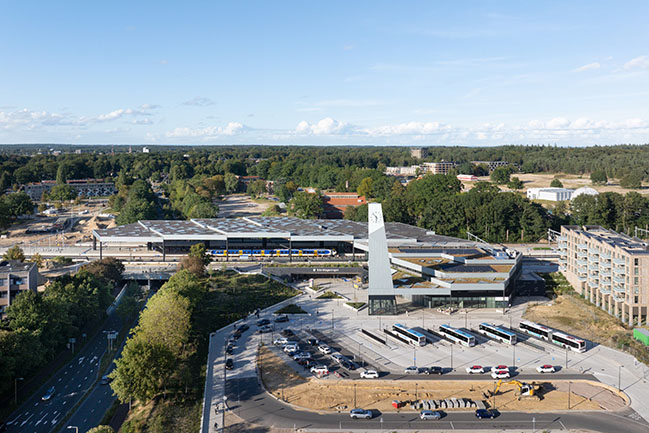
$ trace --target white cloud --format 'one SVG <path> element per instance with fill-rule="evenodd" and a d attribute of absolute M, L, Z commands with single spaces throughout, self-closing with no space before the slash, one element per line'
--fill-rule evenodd
<path fill-rule="evenodd" d="M 316 102 L 314 105 L 318 107 L 370 107 L 374 106 L 385 105 L 386 103 L 382 101 L 378 100 L 361 100 L 339 99 L 333 100 L 327 100 Z"/>
<path fill-rule="evenodd" d="M 444 125 L 438 122 L 417 122 L 413 121 L 394 125 L 387 125 L 364 129 L 371 136 L 411 135 L 434 135 L 448 132 L 452 130 L 451 125 Z"/>
<path fill-rule="evenodd" d="M 576 73 L 582 72 L 600 69 L 601 65 L 599 62 L 594 62 L 592 63 L 586 64 L 577 68 L 573 69 L 573 72 L 578 72 Z"/>
<path fill-rule="evenodd" d="M 79 122 L 75 119 L 66 115 L 44 111 L 32 111 L 25 108 L 20 110 L 12 111 L 0 111 L 0 129 L 9 130 L 17 128 L 26 129 L 35 129 L 44 126 L 74 125 Z"/>
<path fill-rule="evenodd" d="M 637 69 L 644 69 L 649 70 L 649 55 L 643 55 L 633 59 L 629 61 L 624 64 L 624 69 L 628 70 Z"/>
<path fill-rule="evenodd" d="M 204 107 L 214 105 L 215 103 L 213 100 L 207 97 L 202 97 L 198 96 L 184 102 L 183 101 L 183 105 L 192 106 Z"/>
<path fill-rule="evenodd" d="M 296 133 L 302 135 L 327 135 L 344 134 L 353 132 L 354 127 L 347 123 L 338 121 L 330 117 L 326 117 L 315 123 L 311 123 L 304 121 L 299 122 L 295 130 Z"/>
<path fill-rule="evenodd" d="M 226 136 L 232 136 L 241 134 L 250 129 L 238 122 L 229 122 L 225 127 L 217 126 L 211 126 L 203 128 L 194 129 L 185 127 L 177 128 L 164 134 L 168 138 L 199 138 L 205 141 L 215 138 Z"/>
<path fill-rule="evenodd" d="M 126 116 L 146 116 L 151 115 L 145 111 L 135 109 L 127 108 L 125 109 L 117 109 L 111 112 L 105 114 L 101 114 L 97 116 L 94 120 L 101 122 L 116 120 Z"/>

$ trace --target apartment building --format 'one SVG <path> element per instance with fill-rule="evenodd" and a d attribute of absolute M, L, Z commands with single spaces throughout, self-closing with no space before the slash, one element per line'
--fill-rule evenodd
<path fill-rule="evenodd" d="M 38 283 L 38 274 L 37 265 L 31 262 L 3 261 L 0 264 L 0 317 L 4 316 L 6 308 L 11 305 L 17 295 L 22 292 L 29 290 L 36 291 Z"/>
<path fill-rule="evenodd" d="M 68 180 L 66 183 L 76 190 L 76 191 L 79 196 L 91 197 L 100 197 L 112 195 L 116 193 L 116 189 L 114 183 L 110 182 L 105 182 L 100 179 L 79 179 L 77 180 Z M 22 189 L 33 201 L 40 201 L 44 193 L 48 193 L 57 185 L 56 181 L 50 180 L 45 180 L 45 181 L 30 183 L 24 185 Z"/>
<path fill-rule="evenodd" d="M 508 166 L 510 164 L 506 161 L 471 161 L 472 164 L 477 166 L 480 165 L 486 165 L 491 173 L 495 168 Z"/>
<path fill-rule="evenodd" d="M 455 168 L 457 164 L 454 162 L 444 161 L 437 162 L 425 163 L 423 164 L 428 172 L 430 172 L 433 174 L 442 174 L 447 175 L 451 169 Z"/>
<path fill-rule="evenodd" d="M 411 157 L 418 159 L 420 159 L 425 158 L 428 154 L 428 152 L 426 148 L 411 148 L 410 153 L 411 153 Z"/>
<path fill-rule="evenodd" d="M 588 300 L 630 326 L 646 324 L 649 305 L 649 249 L 646 242 L 597 226 L 562 226 L 561 234 L 558 238 L 558 245 L 560 253 L 560 262 L 563 273 L 576 290 Z"/>

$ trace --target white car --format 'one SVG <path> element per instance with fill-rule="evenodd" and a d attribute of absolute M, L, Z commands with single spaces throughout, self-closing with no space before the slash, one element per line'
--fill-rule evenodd
<path fill-rule="evenodd" d="M 318 349 L 321 353 L 326 354 L 330 354 L 332 353 L 332 349 L 327 345 L 325 344 L 323 344 L 319 346 L 318 345 Z"/>
<path fill-rule="evenodd" d="M 374 370 L 367 370 L 360 373 L 360 375 L 361 378 L 367 378 L 369 379 L 378 378 L 379 376 L 378 372 Z"/>
<path fill-rule="evenodd" d="M 278 345 L 284 345 L 288 343 L 288 339 L 285 337 L 279 337 L 274 340 L 273 344 Z"/>
<path fill-rule="evenodd" d="M 407 367 L 404 371 L 405 374 L 418 374 L 419 371 L 417 367 L 415 366 L 409 366 L 411 367 Z"/>
<path fill-rule="evenodd" d="M 540 367 L 539 365 L 536 369 L 538 373 L 554 373 L 556 370 L 554 366 L 552 365 L 541 365 Z"/>
<path fill-rule="evenodd" d="M 510 374 L 509 370 L 498 370 L 492 372 L 491 375 L 493 379 L 506 379 L 510 378 Z"/>
<path fill-rule="evenodd" d="M 495 366 L 492 366 L 491 369 L 492 372 L 496 371 L 509 370 L 509 367 L 505 365 L 499 365 Z"/>
<path fill-rule="evenodd" d="M 478 365 L 474 365 L 466 368 L 466 372 L 470 374 L 480 374 L 484 373 L 484 371 L 483 367 Z"/>
<path fill-rule="evenodd" d="M 283 349 L 285 353 L 290 354 L 298 351 L 298 349 L 299 349 L 297 345 L 285 345 Z"/>
<path fill-rule="evenodd" d="M 344 357 L 344 356 L 338 353 L 335 353 L 331 355 L 334 360 L 335 361 L 340 364 L 345 358 Z"/>
<path fill-rule="evenodd" d="M 311 373 L 319 375 L 327 375 L 329 372 L 328 367 L 323 365 L 316 365 L 318 366 L 313 366 L 310 370 Z"/>
<path fill-rule="evenodd" d="M 298 352 L 293 355 L 293 359 L 295 360 L 304 359 L 311 359 L 311 354 L 308 352 Z"/>
<path fill-rule="evenodd" d="M 368 410 L 360 409 L 354 409 L 350 411 L 350 417 L 353 419 L 371 419 L 373 416 L 372 412 Z"/>

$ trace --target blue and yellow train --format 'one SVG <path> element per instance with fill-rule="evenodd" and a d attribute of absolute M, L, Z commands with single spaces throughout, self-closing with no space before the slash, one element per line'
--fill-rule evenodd
<path fill-rule="evenodd" d="M 329 249 L 256 249 L 252 250 L 248 249 L 243 249 L 241 250 L 210 250 L 210 255 L 218 257 L 239 257 L 243 256 L 264 257 L 287 257 L 291 256 L 298 257 L 329 257 L 334 255 L 334 251 Z"/>

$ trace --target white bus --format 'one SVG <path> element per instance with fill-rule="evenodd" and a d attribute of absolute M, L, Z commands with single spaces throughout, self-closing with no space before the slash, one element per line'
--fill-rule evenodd
<path fill-rule="evenodd" d="M 479 332 L 487 336 L 497 340 L 511 345 L 516 344 L 517 341 L 516 336 L 517 335 L 512 332 L 492 324 L 486 323 L 481 323 L 478 328 Z"/>
<path fill-rule="evenodd" d="M 395 324 L 392 328 L 393 331 L 399 334 L 404 337 L 412 344 L 418 346 L 424 346 L 426 343 L 426 338 L 424 335 L 413 329 L 408 329 L 403 325 L 399 324 Z"/>
<path fill-rule="evenodd" d="M 522 321 L 519 326 L 522 331 L 528 334 L 547 341 L 562 347 L 570 349 L 577 352 L 586 352 L 586 343 L 585 341 L 575 337 L 536 323 L 527 321 Z"/>
<path fill-rule="evenodd" d="M 439 326 L 439 333 L 453 341 L 469 347 L 475 346 L 475 337 L 468 333 L 452 327 L 449 325 L 444 324 Z"/>

